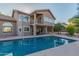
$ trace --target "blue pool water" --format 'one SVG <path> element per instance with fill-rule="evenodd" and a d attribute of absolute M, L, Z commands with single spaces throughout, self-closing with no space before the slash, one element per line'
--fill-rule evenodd
<path fill-rule="evenodd" d="M 68 44 L 72 42 L 75 42 L 77 40 L 66 39 L 58 37 L 50 36 L 46 36 L 48 37 L 42 37 L 28 38 L 20 39 L 16 40 L 2 41 L 0 43 L 0 56 L 10 55 L 17 56 L 22 56 L 26 55 L 39 51 L 51 48 L 54 48 L 58 46 Z"/>

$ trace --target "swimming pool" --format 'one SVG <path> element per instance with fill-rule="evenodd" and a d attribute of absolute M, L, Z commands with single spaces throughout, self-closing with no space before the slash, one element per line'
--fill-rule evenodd
<path fill-rule="evenodd" d="M 10 55 L 17 56 L 22 56 L 26 55 L 39 51 L 51 48 L 55 48 L 55 47 L 63 45 L 68 44 L 72 42 L 75 42 L 76 40 L 67 39 L 59 37 L 51 36 L 47 36 L 43 37 L 39 37 L 29 38 L 19 39 L 15 40 L 1 41 L 0 44 L 0 56 Z"/>

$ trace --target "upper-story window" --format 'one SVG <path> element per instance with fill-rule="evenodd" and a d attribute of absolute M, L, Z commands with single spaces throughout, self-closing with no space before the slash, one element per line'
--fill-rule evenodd
<path fill-rule="evenodd" d="M 25 15 L 19 15 L 19 21 L 26 22 L 30 21 L 29 20 L 29 16 Z"/>
<path fill-rule="evenodd" d="M 53 18 L 49 18 L 48 16 L 44 16 L 44 20 L 45 22 L 54 23 L 54 22 Z"/>

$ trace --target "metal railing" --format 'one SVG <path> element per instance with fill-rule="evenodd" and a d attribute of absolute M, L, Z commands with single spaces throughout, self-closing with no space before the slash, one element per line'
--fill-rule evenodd
<path fill-rule="evenodd" d="M 55 23 L 46 22 L 42 20 L 36 20 L 36 24 L 40 24 L 49 25 L 53 26 L 54 24 Z M 31 19 L 30 24 L 34 24 L 34 20 L 32 20 Z"/>

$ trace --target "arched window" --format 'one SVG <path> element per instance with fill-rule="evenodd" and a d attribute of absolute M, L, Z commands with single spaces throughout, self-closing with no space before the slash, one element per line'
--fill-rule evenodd
<path fill-rule="evenodd" d="M 12 29 L 13 25 L 9 22 L 4 22 L 2 26 L 3 26 L 2 32 L 3 31 L 5 33 L 13 32 L 12 31 Z"/>

